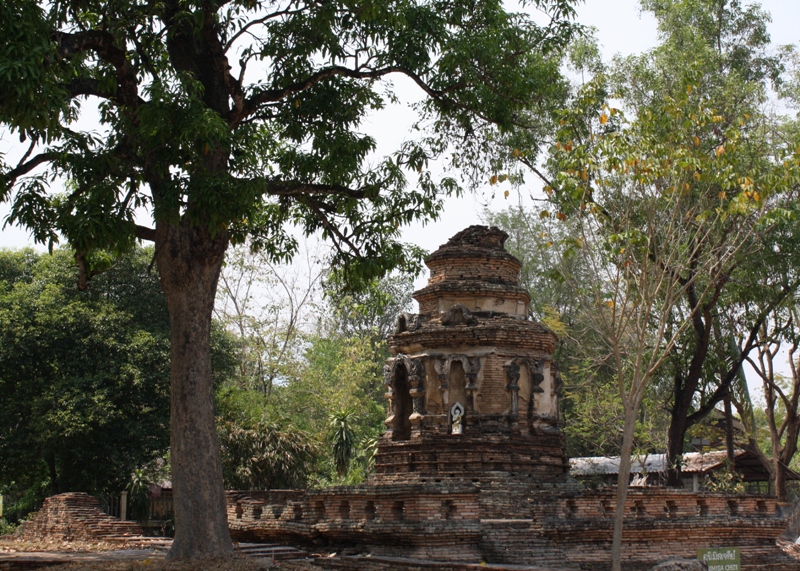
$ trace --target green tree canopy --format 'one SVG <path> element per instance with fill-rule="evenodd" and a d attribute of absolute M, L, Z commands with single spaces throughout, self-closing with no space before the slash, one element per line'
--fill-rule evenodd
<path fill-rule="evenodd" d="M 138 251 L 95 280 L 91 289 L 81 292 L 76 287 L 71 256 L 67 250 L 58 250 L 53 254 L 38 254 L 31 250 L 0 250 L 0 395 L 0 485 L 16 495 L 27 493 L 33 502 L 48 494 L 70 491 L 97 493 L 124 490 L 134 469 L 168 450 L 169 403 L 166 380 L 169 376 L 169 325 L 165 300 L 155 276 L 147 273 L 152 251 Z"/>
<path fill-rule="evenodd" d="M 95 254 L 100 248 L 121 255 L 131 250 L 136 239 L 153 241 L 161 283 L 167 298 L 171 328 L 171 452 L 177 533 L 169 556 L 186 557 L 230 551 L 219 450 L 214 424 L 209 341 L 217 280 L 228 243 L 250 240 L 277 260 L 291 256 L 297 243 L 288 226 L 299 226 L 304 233 L 319 232 L 334 244 L 334 262 L 357 285 L 394 267 L 415 265 L 420 253 L 398 243 L 400 225 L 437 215 L 441 194 L 457 190 L 453 179 L 435 180 L 427 169 L 428 160 L 457 143 L 458 156 L 477 156 L 489 150 L 495 134 L 529 117 L 520 111 L 527 100 L 549 100 L 559 83 L 558 51 L 572 33 L 572 0 L 533 0 L 532 5 L 550 15 L 543 27 L 524 14 L 508 13 L 497 0 L 380 0 L 362 5 L 345 2 L 220 0 L 147 2 L 80 0 L 52 3 L 12 0 L 0 4 L 0 122 L 29 146 L 16 164 L 1 164 L 0 200 L 11 201 L 10 220 L 30 227 L 39 241 L 52 243 L 64 236 L 77 252 L 82 282 L 108 263 Z M 425 94 L 418 139 L 407 142 L 390 157 L 372 157 L 376 141 L 358 131 L 367 113 L 396 98 L 388 80 L 394 75 L 406 76 Z M 82 129 L 77 120 L 83 107 L 96 108 L 101 122 L 100 132 Z M 68 180 L 61 191 L 58 176 Z"/>

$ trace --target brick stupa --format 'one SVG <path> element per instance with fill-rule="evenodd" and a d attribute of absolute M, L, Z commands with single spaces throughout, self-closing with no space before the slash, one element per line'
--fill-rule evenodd
<path fill-rule="evenodd" d="M 427 286 L 413 294 L 419 305 L 419 314 L 403 314 L 398 317 L 395 332 L 389 339 L 390 357 L 385 367 L 388 407 L 387 429 L 379 444 L 372 484 L 389 483 L 399 480 L 437 478 L 465 478 L 479 480 L 514 477 L 548 481 L 563 479 L 568 469 L 564 438 L 559 426 L 560 375 L 552 359 L 557 337 L 545 327 L 529 319 L 529 293 L 519 285 L 520 262 L 503 248 L 508 235 L 495 227 L 472 226 L 458 233 L 426 260 L 431 275 Z"/>

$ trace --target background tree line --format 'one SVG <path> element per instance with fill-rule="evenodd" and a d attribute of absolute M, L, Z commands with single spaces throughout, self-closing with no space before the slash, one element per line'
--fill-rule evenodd
<path fill-rule="evenodd" d="M 169 478 L 169 324 L 150 249 L 143 249 L 95 278 L 87 290 L 78 290 L 72 252 L 62 248 L 50 254 L 27 250 L 0 250 L 0 437 L 0 491 L 5 497 L 5 518 L 12 523 L 39 505 L 45 496 L 70 490 L 109 495 L 127 489 L 133 494 L 147 494 L 147 484 Z M 222 445 L 226 489 L 290 488 L 362 482 L 370 468 L 371 454 L 385 415 L 382 366 L 388 354 L 385 341 L 395 315 L 409 306 L 411 280 L 394 276 L 375 283 L 361 295 L 345 294 L 319 265 L 308 265 L 312 273 L 301 286 L 294 268 L 273 266 L 244 247 L 234 249 L 224 270 L 212 341 L 217 429 Z M 275 290 L 276 282 L 294 280 L 287 289 Z M 247 293 L 234 285 L 247 281 Z"/>

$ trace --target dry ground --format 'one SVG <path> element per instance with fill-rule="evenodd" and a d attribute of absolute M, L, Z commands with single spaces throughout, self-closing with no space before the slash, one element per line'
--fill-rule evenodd
<path fill-rule="evenodd" d="M 257 559 L 235 554 L 226 557 L 195 561 L 180 560 L 167 562 L 163 557 L 163 553 L 157 553 L 153 557 L 141 560 L 89 561 L 79 561 L 67 564 L 47 567 L 47 571 L 267 571 L 320 571 L 319 567 L 313 566 L 310 562 L 301 560 L 280 562 L 273 562 L 267 559 Z M 122 549 L 143 549 L 151 546 L 133 542 L 121 544 L 117 542 L 53 541 L 23 541 L 11 536 L 0 536 L 0 556 L 38 552 L 67 553 L 83 554 L 102 553 Z"/>
<path fill-rule="evenodd" d="M 255 559 L 237 555 L 226 557 L 196 561 L 181 560 L 175 561 L 156 560 L 132 561 L 97 562 L 79 562 L 47 568 L 47 571 L 268 571 L 320 571 L 319 567 L 314 566 L 305 561 L 296 561 L 274 562 L 264 559 Z"/>
<path fill-rule="evenodd" d="M 50 552 L 73 553 L 93 553 L 109 551 L 124 548 L 142 548 L 142 545 L 134 543 L 121 544 L 118 542 L 110 542 L 96 541 L 92 542 L 80 541 L 62 541 L 58 540 L 38 541 L 29 541 L 20 539 L 13 536 L 0 536 L 0 555 L 22 552 Z"/>

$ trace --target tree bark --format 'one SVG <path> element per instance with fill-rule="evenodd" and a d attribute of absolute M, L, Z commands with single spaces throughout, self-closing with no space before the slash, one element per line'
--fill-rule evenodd
<path fill-rule="evenodd" d="M 620 453 L 620 463 L 618 473 L 616 507 L 612 543 L 612 571 L 621 571 L 621 554 L 625 508 L 625 504 L 629 486 L 631 466 L 631 457 L 633 446 L 635 424 L 638 408 L 638 404 L 630 406 L 630 410 L 626 410 L 622 445 Z"/>
<path fill-rule="evenodd" d="M 733 419 L 730 393 L 730 389 L 726 389 L 724 400 L 725 424 L 725 431 L 726 453 L 728 462 L 731 469 L 733 469 L 735 458 L 734 444 L 733 423 Z"/>
<path fill-rule="evenodd" d="M 773 458 L 774 468 L 773 477 L 774 493 L 779 501 L 788 501 L 788 492 L 786 482 L 786 470 L 782 463 L 780 457 Z"/>
<path fill-rule="evenodd" d="M 696 392 L 702 376 L 703 367 L 709 350 L 712 320 L 710 307 L 706 304 L 701 308 L 699 299 L 694 284 L 687 289 L 686 296 L 687 306 L 692 309 L 692 329 L 695 340 L 695 349 L 685 377 L 677 373 L 674 380 L 673 397 L 673 403 L 670 411 L 671 419 L 668 434 L 667 451 L 666 455 L 667 471 L 666 485 L 672 487 L 682 487 L 681 470 L 679 460 L 682 456 L 685 442 L 686 432 L 690 425 L 688 418 Z"/>
<path fill-rule="evenodd" d="M 798 445 L 798 434 L 800 431 L 800 417 L 795 413 L 791 411 L 787 414 L 785 443 L 775 455 L 775 471 L 774 492 L 779 501 L 787 502 L 789 499 L 787 486 L 788 466 L 796 453 Z M 799 388 L 795 386 L 794 393 L 790 402 L 790 406 L 796 406 L 796 394 Z"/>
<path fill-rule="evenodd" d="M 679 459 L 682 457 L 687 427 L 687 421 L 688 409 L 684 410 L 684 407 L 674 404 L 670 411 L 671 417 L 670 423 L 668 429 L 667 441 L 666 462 L 667 473 L 666 476 L 666 485 L 670 487 L 682 487 L 681 470 Z"/>
<path fill-rule="evenodd" d="M 227 236 L 224 231 L 212 236 L 201 224 L 191 224 L 184 220 L 178 225 L 165 223 L 158 226 L 156 258 L 162 285 L 167 298 L 171 329 L 171 459 L 175 520 L 175 537 L 168 558 L 202 557 L 232 552 L 232 546 L 228 529 L 219 445 L 215 426 L 210 351 L 210 336 L 213 307 L 218 279 L 227 244 Z"/>

